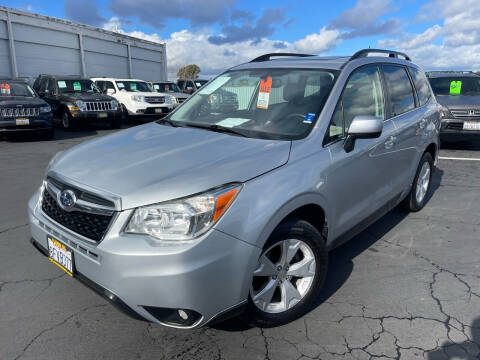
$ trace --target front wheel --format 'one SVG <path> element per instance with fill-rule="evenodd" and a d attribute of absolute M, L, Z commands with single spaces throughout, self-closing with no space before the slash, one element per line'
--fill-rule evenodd
<path fill-rule="evenodd" d="M 416 212 L 422 209 L 425 205 L 430 191 L 431 185 L 432 176 L 434 168 L 433 163 L 433 159 L 430 153 L 424 153 L 422 157 L 418 166 L 411 190 L 403 202 L 403 207 L 407 210 L 412 212 Z"/>
<path fill-rule="evenodd" d="M 264 248 L 252 277 L 252 282 L 246 316 L 249 323 L 255 326 L 264 327 L 280 326 L 296 319 L 308 311 L 318 297 L 326 278 L 328 263 L 328 254 L 323 237 L 310 223 L 302 220 L 293 220 L 280 225 L 274 232 Z"/>
<path fill-rule="evenodd" d="M 72 117 L 70 115 L 67 110 L 62 113 L 62 126 L 64 130 L 66 130 L 70 131 L 75 129 L 76 127 L 76 120 Z"/>

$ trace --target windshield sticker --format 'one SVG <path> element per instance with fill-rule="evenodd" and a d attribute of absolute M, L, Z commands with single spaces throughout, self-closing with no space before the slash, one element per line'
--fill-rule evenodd
<path fill-rule="evenodd" d="M 247 122 L 251 120 L 250 119 L 238 118 L 227 118 L 215 124 L 217 125 L 230 128 L 237 126 L 238 126 Z"/>
<path fill-rule="evenodd" d="M 257 104 L 257 108 L 268 109 L 270 93 L 271 93 L 272 79 L 269 75 L 266 80 L 261 79 L 259 88 L 259 92 Z"/>
<path fill-rule="evenodd" d="M 11 90 L 10 88 L 10 84 L 6 83 L 2 83 L 4 84 L 0 84 L 0 94 L 5 95 L 10 95 Z"/>
<path fill-rule="evenodd" d="M 66 82 L 64 81 L 58 81 L 57 83 L 59 88 L 63 88 L 62 89 L 67 87 Z"/>
<path fill-rule="evenodd" d="M 130 85 L 130 89 L 134 91 L 137 90 L 137 84 L 135 83 L 131 83 Z"/>
<path fill-rule="evenodd" d="M 199 91 L 198 94 L 203 95 L 209 95 L 211 94 L 225 84 L 230 80 L 230 77 L 226 76 L 219 76 Z"/>
<path fill-rule="evenodd" d="M 462 83 L 462 81 L 452 81 L 450 84 L 450 94 L 453 95 L 460 95 L 461 91 Z"/>
<path fill-rule="evenodd" d="M 81 91 L 81 86 L 80 82 L 75 82 L 74 81 L 73 86 L 74 91 Z"/>
<path fill-rule="evenodd" d="M 310 124 L 312 123 L 315 117 L 315 113 L 307 113 L 303 121 L 303 123 Z"/>
<path fill-rule="evenodd" d="M 117 86 L 120 88 L 124 88 L 125 86 L 124 87 L 124 83 L 121 82 L 117 82 Z"/>
<path fill-rule="evenodd" d="M 161 87 L 157 84 L 154 84 L 154 88 L 155 90 L 159 90 L 160 88 Z"/>

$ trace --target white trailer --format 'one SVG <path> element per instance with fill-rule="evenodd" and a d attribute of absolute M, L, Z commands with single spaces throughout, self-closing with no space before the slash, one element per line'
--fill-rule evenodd
<path fill-rule="evenodd" d="M 167 80 L 166 45 L 148 41 L 90 26 L 1 6 L 0 7 L 0 77 L 16 77 L 25 78 L 32 82 L 40 74 L 69 75 L 79 75 L 87 77 L 98 77 L 137 78 L 147 80 Z"/>

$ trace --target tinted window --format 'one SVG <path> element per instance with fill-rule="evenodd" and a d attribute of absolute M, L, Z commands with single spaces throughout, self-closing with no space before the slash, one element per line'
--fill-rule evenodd
<path fill-rule="evenodd" d="M 95 83 L 101 92 L 102 91 L 104 90 L 104 81 L 95 81 Z"/>
<path fill-rule="evenodd" d="M 12 96 L 32 97 L 36 97 L 35 93 L 29 85 L 25 83 L 15 82 L 10 81 L 6 80 L 0 80 L 0 97 L 5 96 L 5 97 Z"/>
<path fill-rule="evenodd" d="M 109 89 L 113 89 L 115 93 L 115 88 L 112 82 L 108 81 L 107 80 L 104 84 L 104 89 L 103 89 L 105 92 Z"/>
<path fill-rule="evenodd" d="M 129 92 L 151 92 L 153 91 L 151 87 L 145 82 L 139 81 L 116 81 L 117 86 L 121 92 L 123 90 Z"/>
<path fill-rule="evenodd" d="M 397 116 L 410 110 L 415 108 L 415 103 L 413 89 L 410 80 L 404 67 L 388 65 L 384 65 L 383 69 L 385 76 L 386 84 L 390 97 L 390 112 L 392 116 Z"/>
<path fill-rule="evenodd" d="M 350 77 L 344 89 L 340 100 L 333 115 L 329 130 L 328 137 L 330 141 L 345 135 L 349 127 L 355 116 L 360 115 L 369 115 L 384 119 L 384 100 L 379 72 L 376 65 L 363 67 L 354 71 Z"/>
<path fill-rule="evenodd" d="M 410 71 L 417 93 L 419 104 L 421 106 L 425 105 L 431 97 L 431 91 L 425 76 L 423 72 L 419 70 L 414 68 L 410 68 Z"/>
<path fill-rule="evenodd" d="M 50 79 L 48 83 L 48 87 L 47 87 L 50 93 L 50 94 L 54 94 L 55 92 L 55 84 L 53 80 L 54 79 Z"/>
<path fill-rule="evenodd" d="M 179 87 L 183 90 L 184 89 L 184 85 L 185 81 L 181 80 L 180 79 L 177 83 Z"/>

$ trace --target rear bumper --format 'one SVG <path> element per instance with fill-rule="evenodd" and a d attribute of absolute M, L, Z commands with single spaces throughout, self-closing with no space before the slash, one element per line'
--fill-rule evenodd
<path fill-rule="evenodd" d="M 131 214 L 128 210 L 119 213 L 103 240 L 97 244 L 88 243 L 80 237 L 48 218 L 42 211 L 39 205 L 38 191 L 29 201 L 29 216 L 32 237 L 37 248 L 48 249 L 47 236 L 52 236 L 62 243 L 74 253 L 75 270 L 80 276 L 79 280 L 86 279 L 96 291 L 121 305 L 122 310 L 132 311 L 137 316 L 153 322 L 169 326 L 188 329 L 202 326 L 221 315 L 245 303 L 247 299 L 253 271 L 261 249 L 246 243 L 217 230 L 213 229 L 193 242 L 176 245 L 160 245 L 145 237 L 123 233 L 121 230 Z M 198 316 L 195 322 L 186 326 L 170 323 L 157 315 L 168 311 L 175 311 L 179 309 L 195 312 Z"/>

